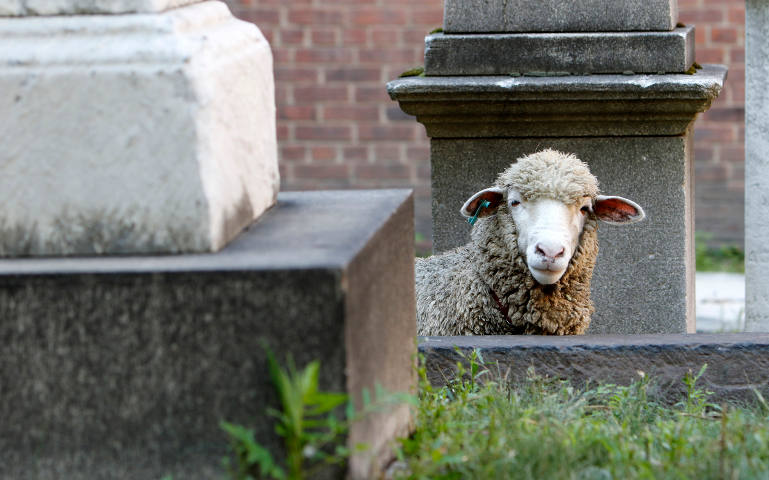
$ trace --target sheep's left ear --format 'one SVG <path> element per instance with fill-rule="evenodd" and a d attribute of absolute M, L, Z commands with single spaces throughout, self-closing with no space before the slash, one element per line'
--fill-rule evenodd
<path fill-rule="evenodd" d="M 645 213 L 641 207 L 634 202 L 622 197 L 598 195 L 595 200 L 593 210 L 598 219 L 608 223 L 621 225 L 634 223 L 645 219 Z"/>
<path fill-rule="evenodd" d="M 478 211 L 478 218 L 489 216 L 495 214 L 497 208 L 504 200 L 504 190 L 497 187 L 491 187 L 478 192 L 468 199 L 462 207 L 460 213 L 464 216 L 469 218 L 475 216 Z M 484 201 L 488 201 L 489 205 L 477 211 Z"/>

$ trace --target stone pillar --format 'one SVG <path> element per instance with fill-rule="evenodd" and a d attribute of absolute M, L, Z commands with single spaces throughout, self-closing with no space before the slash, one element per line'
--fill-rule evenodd
<path fill-rule="evenodd" d="M 217 251 L 275 202 L 279 184 L 277 157 L 272 57 L 268 43 L 255 25 L 235 19 L 223 3 L 175 0 L 0 0 L 0 45 L 0 219 L 0 255 L 6 256 Z"/>
<path fill-rule="evenodd" d="M 391 97 L 400 102 L 401 108 L 424 124 L 431 139 L 432 187 L 435 250 L 442 251 L 469 241 L 470 228 L 458 212 L 466 197 L 490 184 L 499 172 L 521 155 L 549 147 L 576 153 L 597 175 L 604 193 L 624 196 L 639 202 L 647 212 L 647 221 L 627 227 L 601 225 L 599 258 L 593 278 L 593 298 L 597 307 L 589 333 L 678 333 L 695 331 L 694 300 L 692 149 L 691 125 L 698 112 L 705 111 L 721 89 L 727 71 L 723 66 L 694 67 L 694 27 L 677 25 L 676 0 L 640 2 L 628 0 L 567 0 L 471 1 L 447 0 L 443 32 L 426 37 L 425 76 L 399 79 L 387 84 Z"/>
<path fill-rule="evenodd" d="M 767 212 L 769 205 L 769 95 L 766 90 L 769 83 L 769 3 L 763 0 L 746 0 L 746 121 L 745 142 L 746 146 L 745 173 L 745 194 L 746 302 L 746 330 L 769 332 L 769 277 L 766 272 L 769 267 L 769 216 Z"/>

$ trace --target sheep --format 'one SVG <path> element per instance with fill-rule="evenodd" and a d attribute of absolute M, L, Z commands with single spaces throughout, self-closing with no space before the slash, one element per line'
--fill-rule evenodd
<path fill-rule="evenodd" d="M 598 181 L 586 165 L 574 155 L 548 149 L 520 158 L 499 175 L 494 185 L 471 196 L 461 208 L 461 214 L 475 224 L 468 244 L 432 257 L 417 259 L 415 264 L 418 335 L 583 334 L 587 328 L 594 308 L 590 298 L 590 280 L 598 251 L 597 220 L 620 225 L 638 222 L 646 216 L 643 209 L 634 202 L 621 197 L 599 195 Z"/>

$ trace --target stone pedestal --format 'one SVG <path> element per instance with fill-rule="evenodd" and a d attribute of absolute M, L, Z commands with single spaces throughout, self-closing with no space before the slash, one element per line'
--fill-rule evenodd
<path fill-rule="evenodd" d="M 769 121 L 769 46 L 769 6 L 765 1 L 755 0 L 746 0 L 746 120 L 745 143 L 746 148 L 745 171 L 745 183 L 746 199 L 745 203 L 746 293 L 746 330 L 757 331 L 769 332 L 769 254 L 769 214 Z"/>
<path fill-rule="evenodd" d="M 235 19 L 222 2 L 204 2 L 173 9 L 186 0 L 0 0 L 0 14 L 23 16 L 0 18 L 0 189 L 0 256 L 194 252 L 218 250 L 274 203 L 279 186 L 271 48 L 255 25 Z"/>
<path fill-rule="evenodd" d="M 599 179 L 603 193 L 631 198 L 641 204 L 648 214 L 644 222 L 628 227 L 601 226 L 599 261 L 593 277 L 593 296 L 596 306 L 590 333 L 678 333 L 695 331 L 694 288 L 691 124 L 698 113 L 706 110 L 721 89 L 727 70 L 722 66 L 708 66 L 695 72 L 692 28 L 675 28 L 675 1 L 645 3 L 669 7 L 662 16 L 674 20 L 667 31 L 644 32 L 613 32 L 615 18 L 591 19 L 595 33 L 546 33 L 551 27 L 548 17 L 534 5 L 528 34 L 447 34 L 427 38 L 425 76 L 400 79 L 388 83 L 388 93 L 425 126 L 431 141 L 434 235 L 434 247 L 439 252 L 468 242 L 470 227 L 459 214 L 459 208 L 470 194 L 490 185 L 498 173 L 520 156 L 548 147 L 576 153 Z M 474 15 L 475 32 L 497 31 L 498 15 Z M 615 8 L 641 7 L 641 1 L 602 2 Z M 569 2 L 577 12 L 601 0 Z M 460 17 L 449 15 L 452 2 L 448 2 L 445 26 Z M 470 56 L 468 46 L 485 54 Z M 504 7 L 508 2 L 480 2 Z M 525 44 L 527 54 L 515 54 Z M 596 21 L 606 21 L 602 27 L 595 26 Z"/>
<path fill-rule="evenodd" d="M 413 201 L 408 190 L 281 193 L 278 205 L 220 253 L 199 255 L 0 260 L 0 337 L 4 339 L 0 365 L 0 479 L 157 479 L 169 474 L 178 479 L 222 478 L 221 461 L 229 445 L 218 424 L 222 419 L 256 428 L 257 440 L 276 450 L 280 442 L 264 409 L 277 403 L 261 342 L 266 342 L 282 362 L 291 353 L 299 366 L 320 359 L 321 388 L 349 392 L 359 401 L 363 387 L 373 392 L 376 383 L 391 392 L 404 392 L 414 388 L 415 310 L 413 275 Z M 410 416 L 406 404 L 353 425 L 348 444 L 367 443 L 371 449 L 354 455 L 350 464 L 350 478 L 366 479 L 390 457 L 390 441 L 397 435 L 405 435 Z"/>

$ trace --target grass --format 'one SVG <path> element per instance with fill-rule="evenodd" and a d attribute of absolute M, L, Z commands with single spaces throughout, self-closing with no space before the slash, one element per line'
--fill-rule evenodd
<path fill-rule="evenodd" d="M 748 479 L 769 478 L 769 406 L 758 393 L 755 406 L 741 407 L 711 404 L 708 392 L 696 386 L 697 380 L 704 370 L 684 377 L 686 393 L 675 405 L 662 404 L 649 395 L 654 380 L 640 373 L 637 381 L 628 386 L 600 385 L 578 388 L 564 381 L 539 377 L 532 370 L 524 383 L 514 385 L 492 379 L 477 352 L 468 359 L 470 367 L 445 387 L 434 389 L 427 380 L 424 365 L 420 370 L 420 387 L 414 435 L 400 441 L 394 478 L 423 479 L 464 479 L 469 478 L 552 479 Z"/>
<path fill-rule="evenodd" d="M 734 245 L 724 245 L 717 247 L 711 247 L 708 244 L 713 235 L 703 232 L 696 232 L 695 237 L 695 249 L 696 271 L 716 271 L 721 272 L 744 273 L 745 269 L 745 261 L 744 250 Z"/>
<path fill-rule="evenodd" d="M 457 365 L 458 374 L 443 387 L 433 387 L 428 380 L 424 361 L 420 362 L 418 398 L 395 396 L 391 400 L 408 401 L 415 410 L 415 431 L 410 437 L 399 439 L 396 448 L 397 462 L 390 468 L 387 479 L 460 479 L 493 478 L 518 479 L 769 479 L 769 405 L 757 391 L 752 405 L 713 404 L 710 393 L 697 385 L 706 367 L 684 376 L 682 398 L 664 404 L 653 396 L 655 381 L 639 371 L 638 379 L 628 386 L 605 384 L 575 386 L 566 381 L 539 376 L 531 369 L 524 382 L 508 383 L 494 365 L 486 365 L 478 352 L 474 352 Z M 360 415 L 352 413 L 350 403 L 343 420 L 337 420 L 334 410 L 347 399 L 344 395 L 318 391 L 318 365 L 316 361 L 299 370 L 289 361 L 288 369 L 280 368 L 270 354 L 270 374 L 281 399 L 281 411 L 271 410 L 277 431 L 285 439 L 285 460 L 277 461 L 255 440 L 252 429 L 223 423 L 232 443 L 232 456 L 226 463 L 232 480 L 313 478 L 323 465 L 343 464 L 350 452 L 346 450 L 344 435 L 350 423 L 378 410 L 366 399 Z"/>

